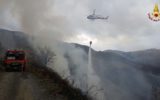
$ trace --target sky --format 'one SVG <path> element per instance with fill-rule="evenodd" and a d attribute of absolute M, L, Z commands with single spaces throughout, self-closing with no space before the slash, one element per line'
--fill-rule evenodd
<path fill-rule="evenodd" d="M 147 14 L 152 12 L 155 3 L 158 3 L 160 6 L 160 0 L 131 0 L 133 1 L 125 0 L 82 0 L 78 1 L 74 0 L 33 0 L 26 0 L 28 1 L 22 0 L 0 0 L 0 14 L 1 12 L 0 21 L 0 27 L 12 30 L 20 31 L 24 31 L 26 33 L 34 34 L 38 35 L 42 37 L 53 39 L 53 40 L 58 39 L 67 42 L 72 42 L 87 45 L 89 45 L 89 41 L 93 41 L 93 46 L 92 44 L 93 49 L 98 50 L 105 50 L 110 49 L 117 50 L 130 51 L 147 49 L 154 48 L 160 48 L 159 43 L 160 45 L 160 22 L 153 22 L 148 18 Z M 109 16 L 109 19 L 107 21 L 103 20 L 96 20 L 92 21 L 85 18 L 92 13 L 95 8 L 96 10 L 96 14 L 103 16 Z"/>

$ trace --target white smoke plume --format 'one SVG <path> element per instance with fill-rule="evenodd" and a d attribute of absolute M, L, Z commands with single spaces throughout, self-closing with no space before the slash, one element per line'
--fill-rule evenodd
<path fill-rule="evenodd" d="M 63 78 L 69 78 L 74 81 L 74 85 L 79 88 L 80 88 L 84 91 L 87 91 L 86 84 L 87 86 L 86 74 L 87 76 L 87 66 L 88 62 L 83 59 L 83 56 L 87 55 L 84 51 L 79 48 L 74 47 L 76 46 L 71 46 L 67 47 L 60 42 L 65 40 L 65 38 L 72 36 L 74 32 L 70 27 L 64 17 L 55 15 L 54 6 L 54 0 L 11 0 L 13 1 L 7 0 L 1 0 L 1 5 L 3 2 L 3 6 L 8 7 L 10 14 L 10 16 L 14 17 L 15 20 L 17 20 L 17 24 L 19 27 L 19 29 L 25 33 L 29 34 L 32 38 L 31 43 L 34 44 L 35 48 L 37 47 L 35 46 L 48 46 L 53 50 L 56 55 L 54 66 L 51 62 L 47 65 L 52 68 L 58 72 Z M 69 53 L 68 54 L 74 63 L 75 65 L 73 69 L 75 74 L 71 75 L 70 69 L 67 61 L 64 57 L 65 53 Z"/>
<path fill-rule="evenodd" d="M 31 42 L 35 47 L 36 48 L 38 46 L 44 47 L 42 46 L 48 46 L 55 52 L 57 56 L 56 55 L 57 58 L 55 63 L 57 67 L 56 68 L 61 73 L 63 72 L 68 73 L 70 72 L 66 72 L 68 65 L 67 67 L 67 62 L 64 58 L 63 56 L 63 52 L 61 46 L 59 46 L 59 42 L 57 41 L 62 41 L 68 36 L 72 35 L 73 31 L 69 27 L 69 25 L 67 25 L 67 21 L 64 17 L 58 16 L 55 15 L 55 12 L 53 8 L 54 6 L 54 0 L 9 0 L 0 0 L 0 13 L 2 13 L 2 19 L 0 16 L 1 26 L 5 26 L 4 23 L 7 23 L 7 20 L 10 20 L 8 21 L 12 22 L 16 21 L 16 23 L 10 23 L 11 24 L 18 25 L 15 27 L 18 27 L 19 31 L 21 31 L 28 34 L 32 37 Z M 10 17 L 5 19 L 6 15 Z M 14 19 L 14 21 L 11 20 Z M 68 76 L 68 74 L 67 75 L 64 76 Z"/>
<path fill-rule="evenodd" d="M 48 66 L 54 69 L 64 78 L 70 77 L 71 79 L 75 81 L 75 86 L 80 88 L 84 91 L 86 91 L 86 84 L 88 80 L 84 80 L 86 79 L 86 75 L 91 71 L 91 73 L 93 69 L 87 68 L 88 61 L 83 56 L 87 55 L 84 51 L 79 48 L 72 46 L 67 47 L 60 42 L 58 41 L 63 41 L 68 37 L 74 36 L 75 31 L 70 27 L 74 27 L 69 25 L 70 24 L 67 19 L 63 16 L 57 16 L 56 13 L 57 13 L 54 9 L 54 0 L 0 0 L 0 14 L 1 12 L 0 21 L 0 27 L 3 28 L 15 28 L 28 34 L 35 39 L 31 40 L 35 47 L 38 46 L 48 46 L 56 53 L 56 57 L 54 65 L 53 64 L 49 64 Z M 116 85 L 112 83 L 109 79 L 104 83 L 101 83 L 106 87 L 106 91 L 109 96 L 107 97 L 111 100 L 118 100 L 118 98 L 116 97 L 121 97 L 119 100 L 123 100 L 124 96 L 125 96 L 129 93 L 125 91 L 120 94 L 119 93 L 122 89 Z M 71 69 L 75 72 L 71 74 L 71 71 L 68 65 L 68 62 L 64 56 L 66 52 L 67 52 L 74 63 L 76 65 Z M 114 24 L 118 26 L 117 30 L 121 30 L 121 27 L 118 29 L 120 25 L 121 26 L 126 26 L 128 27 L 124 29 L 130 29 L 128 25 L 128 20 L 125 25 L 121 25 L 121 20 L 117 19 L 117 16 L 113 18 L 116 19 L 114 22 L 119 22 Z M 100 25 L 103 26 L 102 30 L 105 30 L 99 32 L 99 26 L 97 29 L 97 25 L 92 25 L 95 27 L 88 27 L 90 28 L 94 28 L 97 34 L 98 33 L 106 33 L 105 28 L 106 30 L 106 28 L 105 24 Z M 102 41 L 106 39 L 106 35 L 102 34 Z M 113 26 L 114 32 L 113 30 L 109 33 L 118 33 Z M 83 24 L 83 20 L 81 24 L 87 28 L 89 24 Z M 97 78 L 92 81 L 87 83 L 89 83 L 89 84 L 96 81 L 97 79 Z M 142 75 L 137 74 L 136 78 Z M 137 27 L 133 29 L 137 29 L 138 25 L 133 25 Z M 92 74 L 87 76 L 89 77 L 93 75 Z M 108 75 L 110 70 L 107 71 Z M 104 73 L 100 73 L 102 74 L 106 74 L 105 71 Z M 107 66 L 106 68 L 111 68 Z M 151 41 L 152 45 L 154 44 Z M 121 71 L 119 73 L 124 71 L 119 70 Z M 109 75 L 106 77 L 109 78 Z M 119 76 L 121 80 L 122 78 L 121 77 Z M 107 86 L 105 83 L 108 83 Z M 86 0 L 86 2 L 90 2 L 88 1 Z M 98 5 L 99 1 L 97 1 Z M 112 3 L 108 3 L 106 4 L 110 4 Z M 80 6 L 80 8 L 84 8 L 82 7 Z M 100 65 L 98 66 L 102 66 L 104 65 Z M 98 80 L 97 82 L 101 81 L 99 80 Z M 141 21 L 137 21 L 140 22 L 141 24 Z M 128 76 L 127 78 L 124 79 L 128 79 Z M 83 15 L 85 15 L 84 12 Z M 116 47 L 118 46 L 117 44 Z M 130 99 L 125 99 L 128 100 Z"/>

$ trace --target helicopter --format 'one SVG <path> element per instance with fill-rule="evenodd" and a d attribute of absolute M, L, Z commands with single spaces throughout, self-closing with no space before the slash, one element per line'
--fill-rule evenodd
<path fill-rule="evenodd" d="M 96 9 L 94 10 L 92 15 L 87 16 L 87 19 L 94 20 L 99 19 L 103 20 L 107 20 L 109 17 L 110 16 L 105 17 L 99 16 L 101 15 L 96 15 L 95 13 Z"/>

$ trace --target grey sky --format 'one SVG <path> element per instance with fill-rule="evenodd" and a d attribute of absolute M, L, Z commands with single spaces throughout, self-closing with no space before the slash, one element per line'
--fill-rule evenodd
<path fill-rule="evenodd" d="M 89 39 L 93 40 L 94 45 L 92 47 L 98 50 L 109 49 L 131 50 L 143 49 L 152 48 L 159 48 L 159 42 L 160 44 L 159 35 L 160 30 L 159 26 L 160 24 L 158 23 L 153 22 L 148 19 L 147 13 L 151 12 L 153 9 L 154 3 L 158 1 L 154 0 L 150 1 L 146 0 L 136 0 L 132 1 L 124 0 L 81 0 L 81 2 L 76 2 L 75 0 L 65 1 L 62 3 L 58 0 L 56 0 L 57 4 L 58 4 L 55 8 L 59 10 L 58 14 L 59 14 L 66 17 L 70 22 L 69 24 L 73 25 L 75 30 L 77 31 L 77 36 L 71 37 L 70 41 L 87 44 Z M 102 20 L 91 21 L 87 20 L 86 17 L 87 15 L 91 14 L 93 9 L 96 9 L 96 13 L 105 16 L 109 15 L 110 17 L 108 21 L 100 21 Z"/>
<path fill-rule="evenodd" d="M 97 50 L 113 49 L 124 50 L 126 51 L 143 49 L 156 48 L 160 48 L 159 43 L 160 45 L 160 22 L 153 22 L 148 19 L 147 13 L 152 12 L 155 2 L 158 2 L 160 5 L 160 1 L 156 0 L 131 0 L 133 1 L 125 0 L 82 0 L 78 1 L 74 0 L 54 0 L 53 4 L 48 5 L 38 10 L 34 10 L 35 7 L 30 7 L 30 11 L 22 15 L 32 14 L 35 16 L 39 16 L 47 11 L 47 14 L 45 15 L 45 19 L 41 18 L 38 20 L 34 17 L 34 22 L 38 21 L 43 19 L 44 26 L 48 25 L 48 28 L 45 28 L 43 36 L 46 35 L 53 36 L 53 38 L 57 36 L 62 36 L 61 40 L 69 42 L 73 42 L 88 45 L 88 41 L 93 40 L 93 48 Z M 6 28 L 4 27 L 17 30 L 22 29 L 23 31 L 21 20 L 17 20 L 17 16 L 13 18 L 13 14 L 7 13 L 9 4 L 4 7 L 0 7 L 0 11 L 2 14 L 0 17 L 0 26 Z M 86 18 L 89 14 L 92 14 L 93 9 L 96 9 L 96 13 L 103 16 L 110 16 L 108 21 L 104 21 L 100 20 L 91 21 Z M 22 4 L 27 2 L 21 2 L 18 0 L 13 1 L 20 2 L 16 5 L 20 5 L 20 8 L 24 8 Z M 33 0 L 29 0 L 27 8 L 26 6 L 25 10 L 29 8 L 28 6 L 34 6 L 34 4 L 29 5 Z M 5 0 L 0 0 L 0 2 L 6 3 Z M 38 0 L 35 0 L 34 3 L 39 3 Z M 34 31 L 29 31 L 23 30 L 26 32 L 32 32 Z M 44 1 L 40 4 L 42 4 L 46 1 Z M 41 13 L 35 14 L 38 12 L 38 11 Z M 32 18 L 32 15 L 28 16 Z M 29 22 L 27 18 L 27 24 Z M 41 29 L 36 27 L 35 29 Z M 51 0 L 45 0 L 48 1 L 53 1 Z M 41 5 L 36 8 L 43 6 Z M 43 10 L 43 8 L 46 9 L 48 10 Z M 33 12 L 31 13 L 33 8 Z M 10 0 L 7 1 L 10 2 Z"/>

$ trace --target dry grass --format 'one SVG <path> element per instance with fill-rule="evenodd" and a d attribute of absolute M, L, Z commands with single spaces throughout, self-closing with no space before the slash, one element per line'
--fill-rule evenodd
<path fill-rule="evenodd" d="M 70 85 L 68 81 L 61 78 L 57 73 L 50 69 L 44 66 L 41 66 L 36 63 L 31 63 L 28 68 L 28 71 L 35 75 L 39 78 L 41 79 L 41 83 L 43 83 L 51 95 L 59 96 L 63 96 L 63 100 L 91 100 L 88 96 L 83 93 L 82 92 L 81 90 Z"/>

